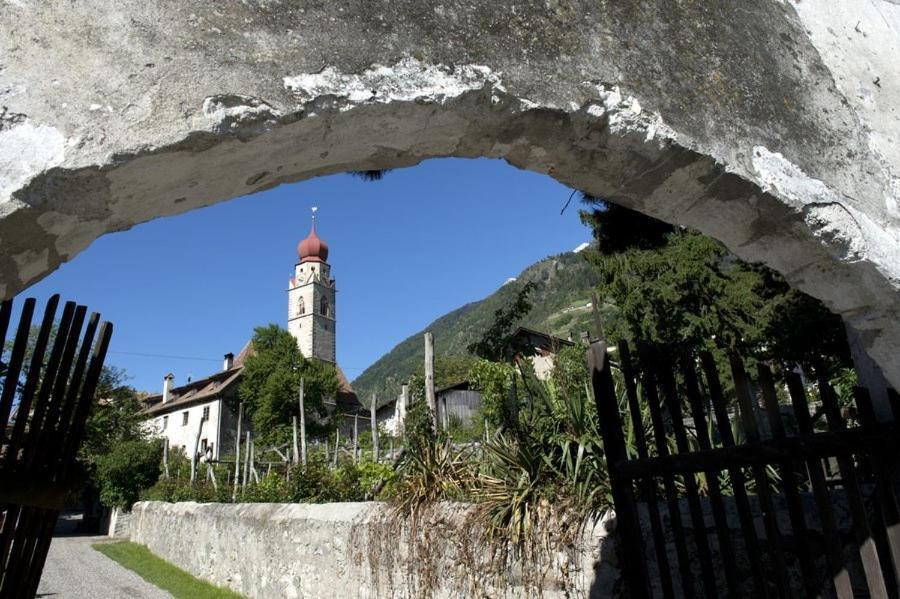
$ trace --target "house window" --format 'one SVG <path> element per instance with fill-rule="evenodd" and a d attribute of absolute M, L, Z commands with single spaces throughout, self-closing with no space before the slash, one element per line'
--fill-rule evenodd
<path fill-rule="evenodd" d="M 207 451 L 208 444 L 208 440 L 204 438 L 204 439 L 201 440 L 201 446 L 200 448 L 201 454 L 205 455 Z"/>
<path fill-rule="evenodd" d="M 182 426 L 186 426 L 188 423 L 189 413 L 188 411 L 184 411 L 182 415 Z"/>
<path fill-rule="evenodd" d="M 209 406 L 205 406 L 204 408 L 203 406 L 202 419 L 204 420 L 208 420 L 209 418 L 210 408 Z"/>
<path fill-rule="evenodd" d="M 161 430 L 166 430 L 168 421 L 168 415 L 165 415 L 162 417 Z"/>

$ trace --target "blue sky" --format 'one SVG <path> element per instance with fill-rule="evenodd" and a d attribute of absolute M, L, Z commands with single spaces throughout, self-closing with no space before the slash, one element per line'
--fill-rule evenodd
<path fill-rule="evenodd" d="M 448 311 L 485 296 L 532 263 L 547 256 L 572 249 L 590 238 L 590 231 L 579 222 L 576 200 L 563 215 L 559 214 L 571 191 L 547 176 L 521 171 L 495 160 L 440 159 L 388 173 L 380 182 L 367 182 L 348 175 L 336 175 L 280 187 L 174 217 L 160 219 L 100 238 L 72 261 L 19 295 L 44 300 L 54 293 L 85 304 L 116 324 L 107 363 L 125 368 L 138 389 L 157 391 L 166 372 L 174 372 L 178 384 L 219 370 L 224 352 L 238 352 L 258 325 L 273 323 L 286 326 L 287 282 L 296 261 L 296 244 L 309 233 L 311 206 L 319 206 L 319 234 L 329 244 L 332 273 L 337 282 L 338 360 L 350 380 L 399 342 Z"/>

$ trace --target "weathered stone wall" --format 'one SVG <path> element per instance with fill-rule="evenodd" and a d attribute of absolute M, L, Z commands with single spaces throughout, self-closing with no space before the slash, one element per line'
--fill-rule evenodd
<path fill-rule="evenodd" d="M 343 599 L 359 598 L 432 596 L 449 598 L 493 596 L 506 597 L 526 596 L 526 588 L 541 588 L 545 597 L 610 597 L 616 595 L 620 578 L 604 523 L 582 531 L 571 550 L 554 552 L 527 564 L 514 559 L 508 568 L 499 568 L 479 536 L 479 527 L 471 525 L 472 507 L 445 503 L 428 510 L 416 523 L 392 518 L 388 506 L 376 503 L 309 504 L 214 504 L 141 502 L 134 506 L 130 522 L 131 539 L 195 575 L 219 585 L 227 586 L 251 598 L 339 597 Z"/>
<path fill-rule="evenodd" d="M 764 262 L 842 315 L 858 336 L 853 346 L 873 358 L 893 385 L 900 388 L 900 78 L 896 58 L 900 51 L 900 4 L 893 0 L 690 0 L 447 0 L 246 2 L 227 0 L 208 6 L 165 0 L 50 0 L 39 2 L 0 0 L 0 296 L 12 296 L 81 251 L 101 234 L 289 182 L 341 171 L 409 166 L 434 156 L 495 157 L 673 223 L 694 227 L 722 241 L 744 259 Z"/>

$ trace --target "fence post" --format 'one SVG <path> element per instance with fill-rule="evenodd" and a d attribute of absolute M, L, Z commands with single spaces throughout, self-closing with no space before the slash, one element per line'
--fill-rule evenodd
<path fill-rule="evenodd" d="M 236 501 L 240 478 L 240 458 L 241 436 L 241 428 L 244 409 L 244 404 L 242 401 L 239 406 L 239 410 L 237 426 L 237 432 L 235 440 L 235 464 L 234 483 L 232 497 L 232 501 Z"/>
<path fill-rule="evenodd" d="M 246 431 L 245 457 L 244 470 L 243 475 L 242 486 L 242 490 L 245 491 L 247 486 L 249 469 L 250 448 L 251 438 L 250 431 Z"/>
<path fill-rule="evenodd" d="M 425 340 L 425 363 L 424 367 L 425 375 L 425 390 L 426 398 L 432 421 L 432 426 L 437 433 L 439 424 L 434 383 L 434 338 L 432 332 L 426 332 L 424 336 Z"/>
<path fill-rule="evenodd" d="M 204 419 L 201 414 L 201 417 L 195 437 L 191 459 L 191 467 L 190 482 L 193 483 L 196 479 L 197 462 L 198 460 L 197 455 L 199 448 L 200 438 L 202 434 Z"/>
<path fill-rule="evenodd" d="M 358 425 L 358 414 L 354 414 L 353 437 L 353 462 L 358 464 L 359 458 L 359 448 Z"/>
<path fill-rule="evenodd" d="M 340 427 L 338 427 L 335 432 L 335 449 L 333 459 L 333 465 L 336 469 L 339 459 Z"/>
<path fill-rule="evenodd" d="M 290 455 L 291 461 L 295 465 L 299 463 L 299 453 L 298 430 L 297 416 L 292 416 L 292 444 L 293 442 L 292 451 L 292 455 Z M 288 453 L 290 454 L 290 450 Z"/>
<path fill-rule="evenodd" d="M 300 383 L 299 400 L 300 436 L 300 461 L 303 466 L 307 466 L 307 445 L 305 421 L 305 406 L 304 401 L 305 385 L 304 380 L 302 377 Z"/>
<path fill-rule="evenodd" d="M 400 404 L 401 408 L 396 415 L 398 424 L 398 431 L 401 436 L 405 435 L 405 419 L 409 406 L 409 385 L 404 383 L 401 387 Z"/>
<path fill-rule="evenodd" d="M 376 396 L 373 392 L 370 407 L 370 418 L 372 435 L 373 445 L 373 460 L 377 463 L 379 460 L 379 441 L 378 428 L 376 416 Z"/>
<path fill-rule="evenodd" d="M 607 464 L 616 518 L 617 540 L 621 548 L 620 559 L 631 597 L 635 599 L 649 598 L 647 570 L 642 548 L 642 533 L 631 480 L 619 474 L 618 465 L 627 459 L 627 451 L 614 386 L 606 353 L 605 342 L 601 336 L 600 341 L 591 344 L 587 355 L 597 413 Z"/>
<path fill-rule="evenodd" d="M 163 439 L 163 458 L 164 478 L 168 479 L 169 477 L 168 457 L 169 449 L 169 441 L 168 437 Z"/>

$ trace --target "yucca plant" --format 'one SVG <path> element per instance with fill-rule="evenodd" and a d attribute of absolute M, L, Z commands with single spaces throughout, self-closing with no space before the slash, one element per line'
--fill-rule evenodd
<path fill-rule="evenodd" d="M 470 449 L 456 450 L 449 439 L 436 439 L 416 444 L 408 448 L 397 468 L 398 478 L 395 484 L 395 506 L 401 512 L 410 513 L 427 504 L 442 500 L 461 500 L 465 498 L 475 476 L 476 468 Z"/>

